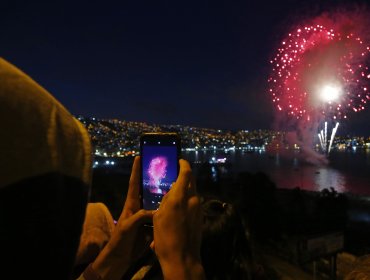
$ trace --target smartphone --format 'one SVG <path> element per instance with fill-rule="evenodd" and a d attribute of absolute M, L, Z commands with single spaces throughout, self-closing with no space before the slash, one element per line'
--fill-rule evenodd
<path fill-rule="evenodd" d="M 177 179 L 179 171 L 179 160 L 181 156 L 181 147 L 180 138 L 177 133 L 143 133 L 140 138 L 141 171 L 141 198 L 142 208 L 148 210 L 154 210 L 158 209 L 164 195 L 170 190 L 171 186 Z"/>

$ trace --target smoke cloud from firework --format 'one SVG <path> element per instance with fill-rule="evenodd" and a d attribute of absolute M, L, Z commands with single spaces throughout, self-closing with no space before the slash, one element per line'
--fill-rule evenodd
<path fill-rule="evenodd" d="M 317 131 L 323 121 L 336 122 L 340 120 L 345 120 L 353 113 L 359 112 L 365 109 L 370 101 L 370 73 L 369 69 L 370 53 L 370 33 L 368 29 L 370 16 L 367 8 L 353 7 L 350 11 L 338 10 L 334 12 L 327 12 L 317 17 L 294 26 L 280 44 L 274 57 L 270 61 L 272 68 L 271 74 L 268 80 L 269 84 L 269 93 L 277 110 L 276 119 L 276 129 L 289 131 L 285 141 L 289 142 L 293 141 L 300 146 L 303 157 L 314 163 L 325 163 L 324 156 L 312 150 L 317 138 Z"/>

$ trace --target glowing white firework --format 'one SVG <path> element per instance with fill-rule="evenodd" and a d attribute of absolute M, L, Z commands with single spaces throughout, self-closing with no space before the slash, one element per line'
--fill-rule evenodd
<path fill-rule="evenodd" d="M 326 121 L 323 128 L 325 129 L 321 129 L 320 133 L 318 133 L 318 136 L 322 150 L 324 153 L 329 154 L 331 150 L 332 145 L 339 125 L 338 121 L 335 126 L 332 130 L 331 134 L 330 139 L 327 139 L 327 130 L 328 126 Z"/>
<path fill-rule="evenodd" d="M 323 87 L 321 91 L 321 97 L 324 102 L 326 102 L 330 103 L 338 100 L 341 92 L 341 88 L 339 86 L 327 85 Z"/>
<path fill-rule="evenodd" d="M 325 152 L 326 151 L 326 147 L 325 143 L 327 142 L 325 142 L 324 131 L 322 130 L 320 131 L 322 142 L 323 151 Z"/>
<path fill-rule="evenodd" d="M 325 126 L 324 137 L 325 149 L 327 146 L 327 122 L 325 122 Z"/>
<path fill-rule="evenodd" d="M 332 131 L 331 137 L 328 150 L 328 155 L 330 152 L 331 148 L 335 135 L 339 125 L 338 121 L 336 124 L 336 125 Z"/>
<path fill-rule="evenodd" d="M 320 134 L 319 132 L 318 135 L 321 147 L 322 150 L 325 150 L 324 142 L 322 136 L 321 132 Z"/>

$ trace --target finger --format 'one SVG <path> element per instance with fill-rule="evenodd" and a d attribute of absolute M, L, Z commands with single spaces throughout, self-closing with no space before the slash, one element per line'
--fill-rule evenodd
<path fill-rule="evenodd" d="M 191 174 L 191 179 L 189 185 L 188 184 L 188 189 L 187 193 L 188 197 L 194 196 L 197 195 L 196 182 L 195 178 L 193 174 Z"/>
<path fill-rule="evenodd" d="M 132 223 L 132 225 L 137 226 L 142 225 L 149 222 L 152 222 L 153 218 L 153 215 L 155 211 L 140 209 L 142 210 L 140 210 L 131 216 L 129 218 L 130 221 L 127 222 Z"/>
<path fill-rule="evenodd" d="M 168 192 L 163 196 L 161 201 L 159 207 L 167 200 L 170 195 L 171 197 L 170 192 L 170 191 L 173 187 L 175 183 L 174 181 L 171 185 L 171 186 Z"/>
<path fill-rule="evenodd" d="M 176 182 L 172 182 L 170 187 L 167 193 L 171 192 L 170 191 L 173 187 Z"/>
<path fill-rule="evenodd" d="M 200 200 L 201 199 L 197 196 L 192 196 L 194 197 L 189 198 L 187 202 L 189 212 L 193 213 L 194 212 L 199 212 L 200 210 L 201 205 Z"/>
<path fill-rule="evenodd" d="M 171 189 L 172 195 L 175 198 L 182 199 L 185 197 L 191 178 L 192 173 L 191 168 L 189 164 L 186 160 L 180 159 L 179 161 L 180 167 L 180 171 L 177 180 Z"/>
<path fill-rule="evenodd" d="M 154 253 L 155 251 L 155 245 L 154 240 L 153 240 L 150 245 L 150 249 L 151 248 Z"/>
<path fill-rule="evenodd" d="M 127 196 L 131 198 L 139 198 L 140 190 L 140 156 L 136 156 L 134 160 L 134 161 L 129 182 L 129 187 Z"/>

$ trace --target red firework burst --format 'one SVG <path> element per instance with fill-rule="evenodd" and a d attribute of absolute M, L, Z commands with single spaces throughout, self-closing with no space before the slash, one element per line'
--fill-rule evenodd
<path fill-rule="evenodd" d="M 346 31 L 344 27 L 337 31 L 332 28 L 318 24 L 296 28 L 294 32 L 289 33 L 286 39 L 282 41 L 275 56 L 271 61 L 272 71 L 268 80 L 269 84 L 269 92 L 278 110 L 283 111 L 298 119 L 305 117 L 308 121 L 312 114 L 319 112 L 328 117 L 335 119 L 347 118 L 347 112 L 351 110 L 357 112 L 363 110 L 370 100 L 370 74 L 368 65 L 370 54 L 370 47 L 358 35 L 351 31 Z"/>

